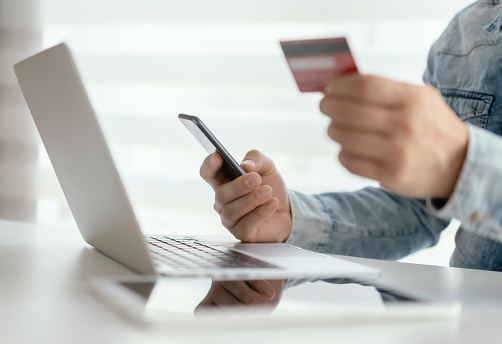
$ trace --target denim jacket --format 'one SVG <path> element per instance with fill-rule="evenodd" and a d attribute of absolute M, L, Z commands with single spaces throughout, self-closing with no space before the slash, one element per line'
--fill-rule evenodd
<path fill-rule="evenodd" d="M 502 5 L 499 0 L 479 0 L 457 14 L 437 41 L 431 46 L 423 81 L 432 85 L 441 93 L 448 104 L 467 125 L 469 132 L 468 152 L 453 193 L 447 202 L 438 210 L 430 200 L 418 200 L 402 197 L 382 188 L 366 188 L 357 192 L 308 195 L 293 191 L 289 192 L 293 221 L 293 229 L 288 242 L 314 251 L 381 259 L 399 259 L 418 250 L 435 245 L 441 233 L 453 217 L 462 222 L 455 239 L 456 247 L 450 262 L 451 266 L 502 271 L 502 136 L 502 39 Z"/>

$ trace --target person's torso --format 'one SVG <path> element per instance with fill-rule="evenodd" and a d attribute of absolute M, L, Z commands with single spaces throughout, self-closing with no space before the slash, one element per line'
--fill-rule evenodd
<path fill-rule="evenodd" d="M 500 0 L 479 0 L 457 14 L 443 33 L 431 48 L 424 77 L 424 82 L 431 84 L 442 94 L 448 104 L 462 120 L 490 131 L 498 135 L 502 135 L 502 4 Z M 453 254 L 450 264 L 457 267 L 502 271 L 502 243 L 482 237 L 475 233 L 460 228 L 456 236 L 456 248 Z"/>
<path fill-rule="evenodd" d="M 424 80 L 439 90 L 449 105 L 459 116 L 463 120 L 490 131 L 498 135 L 502 135 L 502 5 L 499 0 L 479 0 L 457 14 L 438 40 L 434 43 L 429 54 Z"/>

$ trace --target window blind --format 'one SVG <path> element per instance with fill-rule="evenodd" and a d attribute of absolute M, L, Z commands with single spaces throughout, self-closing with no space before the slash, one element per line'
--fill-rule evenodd
<path fill-rule="evenodd" d="M 429 47 L 456 12 L 472 1 L 446 0 L 425 1 L 371 0 L 309 0 L 206 1 L 198 0 L 175 1 L 155 0 L 128 1 L 102 0 L 42 0 L 43 47 L 66 41 L 74 51 L 81 72 L 142 226 L 146 231 L 211 234 L 224 232 L 213 206 L 213 192 L 197 174 L 205 152 L 178 121 L 177 114 L 181 112 L 200 116 L 239 161 L 249 149 L 259 149 L 272 158 L 283 175 L 288 187 L 308 193 L 353 190 L 376 183 L 348 174 L 336 160 L 338 146 L 329 140 L 326 133 L 327 120 L 318 110 L 321 94 L 299 94 L 282 55 L 278 40 L 341 36 L 346 35 L 361 73 L 373 73 L 408 82 L 420 83 Z M 42 146 L 39 161 L 40 169 L 37 220 L 49 224 L 71 224 L 72 219 Z"/>
<path fill-rule="evenodd" d="M 40 0 L 18 0 L 14 1 L 0 0 L 0 217 L 6 219 L 35 221 L 36 213 L 37 185 L 34 177 L 37 170 L 37 148 L 38 144 L 36 131 L 20 90 L 17 84 L 13 69 L 13 64 L 40 48 L 41 41 L 40 20 Z"/>

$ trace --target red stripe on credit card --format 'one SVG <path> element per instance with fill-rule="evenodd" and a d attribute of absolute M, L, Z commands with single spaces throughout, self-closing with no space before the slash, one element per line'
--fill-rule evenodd
<path fill-rule="evenodd" d="M 357 68 L 345 37 L 336 37 L 338 38 L 317 39 L 286 41 L 281 41 L 280 43 L 291 71 L 300 91 L 303 92 L 322 92 L 331 79 L 338 75 L 351 72 L 357 72 Z"/>

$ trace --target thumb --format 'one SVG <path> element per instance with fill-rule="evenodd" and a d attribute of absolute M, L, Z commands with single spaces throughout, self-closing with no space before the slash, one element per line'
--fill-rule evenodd
<path fill-rule="evenodd" d="M 250 150 L 245 156 L 241 164 L 241 165 L 246 172 L 255 172 L 261 175 L 266 175 L 275 172 L 275 166 L 272 160 L 258 150 Z"/>

